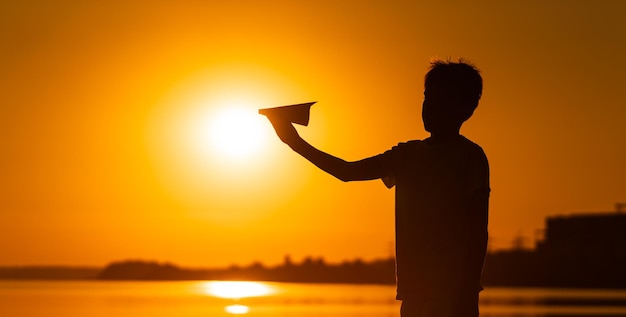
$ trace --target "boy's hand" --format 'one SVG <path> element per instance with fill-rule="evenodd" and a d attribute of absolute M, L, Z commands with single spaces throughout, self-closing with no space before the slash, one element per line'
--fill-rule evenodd
<path fill-rule="evenodd" d="M 288 121 L 276 119 L 272 119 L 272 117 L 268 117 L 273 127 L 281 141 L 291 146 L 295 145 L 301 138 L 292 123 Z"/>

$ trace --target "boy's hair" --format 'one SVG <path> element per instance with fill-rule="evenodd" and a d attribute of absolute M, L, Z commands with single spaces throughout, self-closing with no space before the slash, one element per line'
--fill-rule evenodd
<path fill-rule="evenodd" d="M 469 111 L 469 116 L 475 110 L 482 95 L 482 78 L 479 70 L 473 65 L 460 58 L 456 61 L 448 60 L 435 59 L 431 61 L 431 67 L 425 76 L 425 88 L 436 86 L 444 89 L 445 93 L 451 97 L 457 105 L 464 108 L 459 110 Z"/>

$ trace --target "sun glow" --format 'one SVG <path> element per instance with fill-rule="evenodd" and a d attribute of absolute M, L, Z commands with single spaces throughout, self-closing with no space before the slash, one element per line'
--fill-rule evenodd
<path fill-rule="evenodd" d="M 217 113 L 208 123 L 205 130 L 200 132 L 200 141 L 205 144 L 209 144 L 214 152 L 232 159 L 238 159 L 252 156 L 262 150 L 268 139 L 266 131 L 267 122 L 253 110 L 240 107 L 224 108 Z"/>
<path fill-rule="evenodd" d="M 248 65 L 240 66 L 225 66 L 201 72 L 182 81 L 165 94 L 152 111 L 146 122 L 146 140 L 157 179 L 167 195 L 190 215 L 207 221 L 232 224 L 261 219 L 289 200 L 306 180 L 301 171 L 295 172 L 297 161 L 277 137 L 267 117 L 259 114 L 258 109 L 285 105 L 287 100 L 311 100 L 312 98 L 290 82 L 273 73 Z"/>

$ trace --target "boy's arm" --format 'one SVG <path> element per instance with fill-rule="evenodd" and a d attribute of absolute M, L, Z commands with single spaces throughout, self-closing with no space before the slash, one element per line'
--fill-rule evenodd
<path fill-rule="evenodd" d="M 369 158 L 353 162 L 348 162 L 324 152 L 314 147 L 300 137 L 296 129 L 291 123 L 278 120 L 270 120 L 279 138 L 296 152 L 324 171 L 345 182 L 349 181 L 377 179 L 384 177 L 383 169 L 377 157 Z"/>

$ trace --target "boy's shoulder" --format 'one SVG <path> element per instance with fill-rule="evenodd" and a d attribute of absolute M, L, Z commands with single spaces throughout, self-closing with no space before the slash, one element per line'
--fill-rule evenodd
<path fill-rule="evenodd" d="M 407 154 L 430 153 L 459 153 L 459 151 L 465 153 L 474 153 L 474 155 L 485 156 L 484 152 L 481 146 L 467 138 L 461 135 L 458 138 L 451 142 L 447 142 L 444 144 L 432 144 L 428 142 L 428 139 L 420 140 L 411 140 L 399 143 L 386 152 L 389 153 L 396 153 L 400 155 Z"/>
<path fill-rule="evenodd" d="M 424 140 L 410 140 L 408 141 L 400 142 L 392 147 L 388 152 L 399 152 L 413 150 L 417 149 L 421 147 L 425 144 Z"/>
<path fill-rule="evenodd" d="M 476 149 L 480 149 L 482 152 L 482 148 L 480 145 L 469 139 L 464 136 L 461 135 L 461 137 L 462 143 L 466 146 L 471 147 Z"/>
<path fill-rule="evenodd" d="M 482 147 L 478 144 L 464 137 L 462 137 L 466 140 L 465 142 L 466 146 L 470 149 L 470 151 L 474 152 L 475 156 L 481 157 L 484 160 L 488 159 Z"/>
<path fill-rule="evenodd" d="M 429 142 L 429 138 L 421 140 L 411 140 L 403 142 L 399 142 L 394 148 L 412 148 L 425 146 L 429 146 L 438 147 L 443 145 L 445 147 L 470 147 L 478 149 L 482 149 L 482 147 L 476 143 L 462 135 L 458 135 L 460 136 L 451 142 L 447 142 L 444 144 L 433 144 Z"/>
<path fill-rule="evenodd" d="M 424 144 L 425 142 L 425 140 L 407 140 L 409 141 L 400 142 L 396 145 L 393 147 L 411 147 L 420 146 Z"/>

